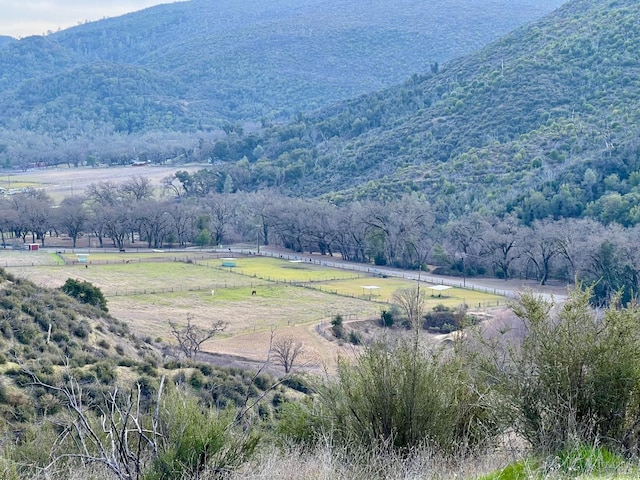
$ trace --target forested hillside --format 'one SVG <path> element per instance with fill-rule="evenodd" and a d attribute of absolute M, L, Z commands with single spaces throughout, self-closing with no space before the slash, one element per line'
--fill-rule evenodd
<path fill-rule="evenodd" d="M 434 1 L 426 8 L 422 2 L 407 0 L 392 3 L 374 0 L 363 11 L 361 2 L 350 0 L 331 2 L 325 0 L 229 1 L 194 0 L 154 7 L 125 16 L 86 24 L 43 37 L 29 37 L 16 42 L 0 41 L 0 126 L 8 129 L 64 133 L 65 137 L 113 132 L 134 133 L 152 130 L 179 131 L 209 130 L 230 122 L 284 121 L 297 112 L 306 111 L 398 83 L 432 65 L 474 51 L 516 27 L 542 16 L 564 2 L 556 0 L 534 2 L 483 0 Z"/>
<path fill-rule="evenodd" d="M 397 87 L 363 97 L 313 115 L 301 116 L 296 123 L 275 129 L 262 138 L 248 137 L 217 149 L 222 160 L 236 160 L 245 155 L 250 162 L 236 176 L 250 179 L 251 187 L 282 184 L 292 191 L 343 198 L 390 198 L 401 192 L 418 191 L 442 205 L 453 215 L 476 209 L 516 210 L 526 222 L 551 215 L 557 217 L 579 216 L 587 211 L 604 222 L 617 221 L 628 226 L 638 221 L 635 203 L 640 168 L 638 155 L 640 76 L 638 57 L 640 46 L 640 10 L 633 0 L 574 0 L 535 25 L 514 32 L 472 56 L 444 64 Z"/>

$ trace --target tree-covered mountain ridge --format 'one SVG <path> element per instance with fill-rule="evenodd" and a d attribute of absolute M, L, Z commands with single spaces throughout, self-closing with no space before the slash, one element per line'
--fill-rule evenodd
<path fill-rule="evenodd" d="M 430 2 L 429 9 L 416 0 L 403 0 L 392 4 L 378 0 L 367 2 L 366 15 L 360 2 L 349 0 L 330 2 L 325 0 L 229 1 L 192 0 L 149 8 L 132 14 L 85 24 L 45 36 L 37 36 L 11 41 L 4 36 L 0 42 L 0 109 L 5 113 L 0 120 L 0 126 L 13 130 L 23 129 L 40 132 L 66 132 L 69 123 L 85 122 L 84 129 L 104 128 L 126 133 L 155 130 L 194 131 L 215 128 L 226 122 L 283 120 L 300 111 L 306 111 L 401 82 L 417 71 L 477 49 L 515 27 L 536 19 L 561 4 L 562 0 L 534 2 L 497 0 L 475 2 L 468 0 Z"/>
<path fill-rule="evenodd" d="M 261 147 L 248 167 L 256 184 L 267 184 L 279 178 L 294 191 L 317 195 L 330 194 L 336 199 L 393 196 L 402 191 L 416 191 L 450 205 L 452 213 L 497 206 L 526 210 L 522 216 L 577 216 L 596 199 L 616 194 L 624 200 L 637 186 L 640 97 L 640 10 L 632 0 L 574 0 L 535 25 L 518 30 L 472 56 L 449 62 L 422 76 L 415 76 L 402 86 L 357 99 L 313 115 L 300 117 L 298 122 L 273 131 L 252 145 Z"/>

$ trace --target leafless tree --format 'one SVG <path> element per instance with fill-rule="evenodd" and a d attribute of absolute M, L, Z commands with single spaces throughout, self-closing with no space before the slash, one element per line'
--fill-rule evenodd
<path fill-rule="evenodd" d="M 410 325 L 416 332 L 422 328 L 421 321 L 424 315 L 425 302 L 424 291 L 417 287 L 409 288 L 397 290 L 393 295 L 392 300 L 403 312 L 406 316 Z"/>
<path fill-rule="evenodd" d="M 150 180 L 148 178 L 140 176 L 134 176 L 128 181 L 122 184 L 119 188 L 122 195 L 132 201 L 139 202 L 153 198 L 153 187 Z"/>
<path fill-rule="evenodd" d="M 225 240 L 231 225 L 233 219 L 237 214 L 233 198 L 229 195 L 223 194 L 210 194 L 207 198 L 204 206 L 205 210 L 209 215 L 211 221 L 210 225 L 213 245 L 219 245 Z"/>
<path fill-rule="evenodd" d="M 204 343 L 226 328 L 228 323 L 221 320 L 215 321 L 206 329 L 200 327 L 192 323 L 192 315 L 187 315 L 187 325 L 180 325 L 170 321 L 171 333 L 177 341 L 180 351 L 189 359 L 194 360 Z"/>
<path fill-rule="evenodd" d="M 304 355 L 305 351 L 304 344 L 289 336 L 276 339 L 273 343 L 272 350 L 276 362 L 283 367 L 286 373 L 290 373 L 294 365 L 300 356 Z"/>
<path fill-rule="evenodd" d="M 70 197 L 64 199 L 61 203 L 59 208 L 55 210 L 54 219 L 57 229 L 65 233 L 72 239 L 74 249 L 76 246 L 77 240 L 79 236 L 84 230 L 88 222 L 89 216 L 88 212 L 84 205 L 85 197 Z"/>
<path fill-rule="evenodd" d="M 512 264 L 521 256 L 522 238 L 523 233 L 518 221 L 514 216 L 506 216 L 503 218 L 493 217 L 486 225 L 486 230 L 483 236 L 484 242 L 484 250 L 489 258 L 490 257 L 495 271 L 501 275 L 503 279 L 508 280 L 510 276 Z"/>
<path fill-rule="evenodd" d="M 533 266 L 535 270 L 536 276 L 541 285 L 545 285 L 549 278 L 553 267 L 553 261 L 555 257 L 561 254 L 563 246 L 562 239 L 562 233 L 555 226 L 555 222 L 547 220 L 536 220 L 531 227 L 526 227 L 522 236 L 522 251 L 526 267 Z"/>
<path fill-rule="evenodd" d="M 159 424 L 160 399 L 163 393 L 164 379 L 163 376 L 157 394 L 155 409 L 150 425 L 144 421 L 144 415 L 141 403 L 141 386 L 137 384 L 137 390 L 126 393 L 116 389 L 104 395 L 104 406 L 87 404 L 87 397 L 84 393 L 80 384 L 73 376 L 67 375 L 68 379 L 64 385 L 60 386 L 51 385 L 43 382 L 32 372 L 24 369 L 32 377 L 34 385 L 57 393 L 64 398 L 72 418 L 67 428 L 59 437 L 60 443 L 70 438 L 78 448 L 74 453 L 54 455 L 52 462 L 44 470 L 48 470 L 56 463 L 66 458 L 75 458 L 87 463 L 101 464 L 110 470 L 119 480 L 142 479 L 144 466 L 150 455 L 154 459 L 158 454 L 159 443 L 161 439 Z M 96 421 L 94 413 L 96 409 L 100 418 Z"/>

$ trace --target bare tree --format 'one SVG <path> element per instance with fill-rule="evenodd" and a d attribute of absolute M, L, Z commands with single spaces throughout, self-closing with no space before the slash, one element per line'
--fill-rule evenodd
<path fill-rule="evenodd" d="M 228 323 L 221 320 L 212 322 L 209 328 L 204 329 L 192 323 L 192 315 L 187 315 L 187 325 L 179 325 L 171 321 L 169 323 L 172 334 L 177 341 L 180 351 L 189 359 L 194 360 L 201 349 L 202 344 L 213 337 L 218 333 L 222 331 L 227 327 Z"/>
<path fill-rule="evenodd" d="M 286 373 L 290 373 L 295 363 L 305 352 L 304 344 L 289 336 L 276 339 L 273 343 L 272 350 L 276 362 L 283 367 Z"/>
<path fill-rule="evenodd" d="M 104 394 L 104 405 L 86 403 L 87 397 L 83 392 L 81 384 L 70 374 L 66 383 L 62 386 L 51 385 L 43 382 L 31 370 L 23 369 L 33 378 L 33 385 L 52 391 L 62 396 L 66 402 L 68 410 L 72 415 L 70 423 L 59 438 L 60 443 L 70 438 L 77 448 L 77 452 L 55 455 L 51 463 L 45 468 L 45 472 L 56 463 L 66 458 L 77 458 L 86 464 L 93 463 L 103 465 L 113 473 L 116 478 L 123 480 L 139 479 L 143 477 L 145 463 L 149 456 L 153 458 L 157 457 L 161 438 L 159 423 L 159 409 L 165 378 L 162 376 L 155 403 L 155 411 L 151 419 L 151 426 L 145 420 L 145 415 L 141 406 L 141 384 L 137 385 L 136 391 L 122 392 L 117 389 Z M 58 445 L 53 445 L 54 452 Z"/>
<path fill-rule="evenodd" d="M 122 195 L 126 197 L 131 201 L 140 202 L 154 198 L 153 197 L 153 187 L 151 182 L 148 178 L 140 176 L 134 176 L 128 181 L 122 184 L 119 188 Z"/>
<path fill-rule="evenodd" d="M 76 246 L 78 237 L 82 234 L 88 222 L 89 216 L 87 209 L 84 207 L 85 197 L 70 197 L 64 199 L 61 203 L 59 208 L 55 210 L 54 220 L 56 227 L 66 234 L 72 239 L 74 249 Z"/>
<path fill-rule="evenodd" d="M 234 201 L 230 195 L 220 194 L 210 194 L 204 204 L 205 209 L 210 216 L 211 223 L 210 224 L 213 245 L 220 245 L 226 238 L 229 229 L 232 224 L 232 221 L 237 214 Z"/>
<path fill-rule="evenodd" d="M 395 291 L 392 298 L 394 303 L 398 305 L 407 317 L 410 326 L 417 332 L 421 330 L 421 321 L 424 315 L 425 302 L 424 293 L 419 287 L 402 289 Z"/>

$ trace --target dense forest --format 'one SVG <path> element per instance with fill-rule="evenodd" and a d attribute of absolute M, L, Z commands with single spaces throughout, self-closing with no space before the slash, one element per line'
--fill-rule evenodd
<path fill-rule="evenodd" d="M 513 211 L 529 222 L 535 218 L 580 216 L 587 211 L 606 222 L 635 223 L 628 207 L 634 203 L 638 160 L 638 55 L 640 39 L 638 11 L 633 1 L 582 1 L 571 2 L 535 25 L 509 35 L 472 56 L 445 64 L 398 87 L 357 99 L 319 113 L 300 116 L 297 122 L 270 130 L 262 136 L 244 135 L 218 141 L 215 150 L 220 160 L 229 161 L 232 169 L 244 164 L 244 171 L 236 173 L 249 183 L 238 188 L 276 185 L 298 194 L 327 196 L 338 202 L 344 199 L 389 198 L 412 190 L 426 195 L 454 216 L 473 210 Z"/>
<path fill-rule="evenodd" d="M 478 49 L 507 32 L 539 17 L 561 4 L 561 0 L 538 2 L 482 1 L 431 2 L 428 9 L 414 0 L 404 0 L 393 5 L 378 0 L 368 3 L 365 19 L 359 1 L 250 2 L 210 1 L 196 0 L 159 6 L 125 16 L 86 24 L 59 32 L 16 40 L 5 39 L 0 42 L 0 160 L 6 168 L 81 161 L 111 163 L 147 156 L 156 161 L 207 161 L 213 158 L 208 145 L 226 134 L 236 134 L 287 121 L 297 114 L 400 83 L 415 73 Z"/>

